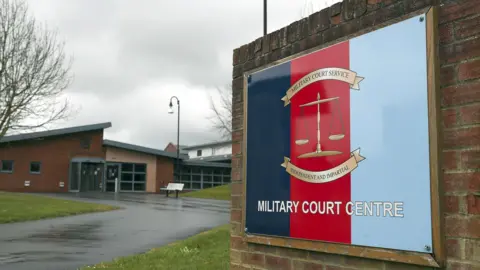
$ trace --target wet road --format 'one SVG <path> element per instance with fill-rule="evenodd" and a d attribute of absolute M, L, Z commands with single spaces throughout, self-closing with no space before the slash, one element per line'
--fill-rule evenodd
<path fill-rule="evenodd" d="M 152 248 L 161 246 L 171 242 L 191 236 L 219 225 L 228 224 L 230 202 L 184 198 L 167 198 L 163 195 L 143 194 L 50 194 L 49 196 L 121 206 L 125 209 L 102 213 L 87 214 L 83 215 L 45 220 L 0 225 L 0 270 L 74 270 L 85 265 L 90 265 L 105 261 L 109 261 L 117 257 L 146 252 Z"/>

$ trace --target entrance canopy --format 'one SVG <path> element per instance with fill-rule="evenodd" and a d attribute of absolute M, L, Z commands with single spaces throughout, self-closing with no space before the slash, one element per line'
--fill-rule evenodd
<path fill-rule="evenodd" d="M 75 157 L 71 159 L 70 166 L 69 191 L 79 192 L 80 191 L 104 191 L 104 171 L 105 159 L 97 157 Z"/>
<path fill-rule="evenodd" d="M 105 163 L 105 159 L 96 157 L 75 157 L 71 159 L 71 162 L 80 162 L 97 163 Z"/>

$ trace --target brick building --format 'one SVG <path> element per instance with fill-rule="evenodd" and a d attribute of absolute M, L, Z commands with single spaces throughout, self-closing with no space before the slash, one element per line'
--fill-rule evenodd
<path fill-rule="evenodd" d="M 177 152 L 177 148 L 176 144 L 174 144 L 170 142 L 165 148 L 164 151 L 168 152 L 175 153 Z M 186 145 L 180 145 L 180 153 L 183 154 L 188 154 L 188 152 L 183 149 L 187 147 Z"/>
<path fill-rule="evenodd" d="M 104 129 L 111 127 L 111 123 L 102 123 L 97 124 L 8 136 L 3 137 L 0 141 L 0 190 L 5 191 L 32 192 L 74 192 L 89 191 L 112 192 L 140 192 L 159 193 L 162 187 L 173 181 L 173 174 L 176 162 L 176 154 L 156 149 L 104 139 Z M 220 185 L 230 182 L 230 164 L 224 164 L 189 161 L 187 155 L 181 154 L 180 159 L 182 178 L 186 190 L 198 189 Z"/>
<path fill-rule="evenodd" d="M 231 247 L 230 253 L 231 269 L 416 269 L 438 269 L 437 261 L 441 269 L 480 269 L 480 175 L 478 158 L 480 146 L 480 82 L 480 0 L 443 0 L 439 1 L 391 0 L 363 0 L 355 1 L 345 0 L 338 3 L 238 48 L 233 51 L 233 113 Z M 440 120 L 441 167 L 440 184 L 441 209 L 440 224 L 433 224 L 441 229 L 441 246 L 435 247 L 439 255 L 430 266 L 414 264 L 413 259 L 401 261 L 398 253 L 392 252 L 382 260 L 378 259 L 378 252 L 366 250 L 356 253 L 344 246 L 328 250 L 328 243 L 323 246 L 305 242 L 300 246 L 293 247 L 293 240 L 266 238 L 264 243 L 252 243 L 245 234 L 245 227 L 243 223 L 245 190 L 243 161 L 244 105 L 243 99 L 244 73 L 276 63 L 282 59 L 295 56 L 308 50 L 323 48 L 333 44 L 379 28 L 426 10 L 433 6 L 438 10 L 437 24 L 438 40 L 434 40 L 439 56 L 439 100 L 441 109 Z"/>

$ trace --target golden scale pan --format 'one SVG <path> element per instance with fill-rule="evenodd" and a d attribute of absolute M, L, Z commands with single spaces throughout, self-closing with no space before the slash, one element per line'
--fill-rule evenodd
<path fill-rule="evenodd" d="M 301 108 L 309 106 L 317 105 L 317 144 L 316 151 L 299 155 L 298 158 L 307 158 L 327 156 L 331 156 L 340 154 L 343 152 L 337 151 L 322 151 L 320 143 L 320 104 L 333 101 L 337 101 L 338 106 L 338 101 L 339 97 L 328 98 L 324 99 L 320 99 L 320 92 L 317 95 L 317 100 L 312 102 L 307 103 L 300 105 L 300 109 Z M 332 134 L 329 136 L 329 140 L 341 140 L 346 136 L 342 133 L 338 134 Z M 308 143 L 310 139 L 298 139 L 294 142 L 298 145 L 304 145 Z M 342 126 L 342 131 L 343 133 L 343 121 L 340 115 L 340 119 Z M 341 109 L 337 106 L 337 111 Z M 303 109 L 300 114 L 303 115 Z"/>

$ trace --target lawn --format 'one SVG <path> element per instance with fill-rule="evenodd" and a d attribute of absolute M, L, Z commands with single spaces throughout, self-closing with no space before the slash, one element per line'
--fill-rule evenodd
<path fill-rule="evenodd" d="M 51 198 L 42 196 L 14 193 L 0 192 L 0 224 L 5 223 L 36 220 L 48 218 L 60 217 L 87 213 L 108 211 L 118 209 L 118 207 L 106 205 Z"/>
<path fill-rule="evenodd" d="M 137 255 L 119 258 L 113 261 L 83 268 L 82 270 L 93 269 L 112 269 L 155 270 L 171 269 L 180 270 L 184 269 L 193 270 L 218 270 L 229 269 L 230 225 L 223 225 L 212 230 L 202 233 L 181 241 L 176 242 L 161 248 L 151 250 L 144 254 Z"/>
<path fill-rule="evenodd" d="M 219 186 L 217 187 L 204 189 L 196 191 L 188 192 L 179 194 L 180 197 L 186 197 L 199 198 L 208 199 L 227 200 L 231 200 L 231 187 L 230 183 L 225 185 Z"/>

